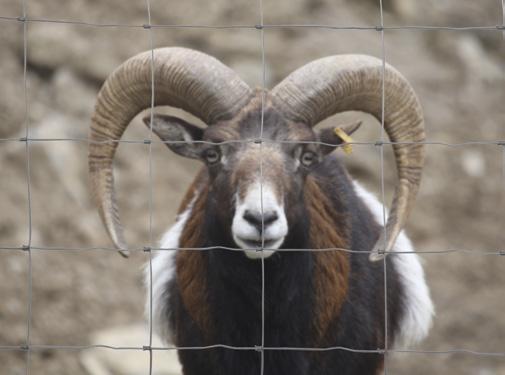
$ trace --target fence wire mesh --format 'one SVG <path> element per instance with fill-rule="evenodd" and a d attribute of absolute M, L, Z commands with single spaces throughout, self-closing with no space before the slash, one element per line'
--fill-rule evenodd
<path fill-rule="evenodd" d="M 382 55 L 382 111 L 380 140 L 368 142 L 350 142 L 355 146 L 373 146 L 377 148 L 380 161 L 380 192 L 382 201 L 386 202 L 384 167 L 384 147 L 396 144 L 437 146 L 457 148 L 474 145 L 497 146 L 503 150 L 502 171 L 505 182 L 505 140 L 482 140 L 453 143 L 427 140 L 422 142 L 392 142 L 385 139 L 384 116 L 388 109 L 385 99 L 384 78 L 387 60 L 385 44 L 386 32 L 411 30 L 420 32 L 441 30 L 456 31 L 478 31 L 501 32 L 505 35 L 505 1 L 501 0 L 503 23 L 499 25 L 465 26 L 384 25 L 383 1 L 379 0 L 379 25 L 369 26 L 310 24 L 265 24 L 264 19 L 263 1 L 258 0 L 258 24 L 207 25 L 199 24 L 156 24 L 152 22 L 152 13 L 150 1 L 146 0 L 146 24 L 84 22 L 75 20 L 31 18 L 27 12 L 27 0 L 21 0 L 22 13 L 19 17 L 0 16 L 0 22 L 9 22 L 20 23 L 23 29 L 23 50 L 24 136 L 20 138 L 0 138 L 0 143 L 19 142 L 24 143 L 26 162 L 27 238 L 26 243 L 20 246 L 3 246 L 0 250 L 26 252 L 28 265 L 26 336 L 25 344 L 20 346 L 12 345 L 0 345 L 0 351 L 18 351 L 26 353 L 26 374 L 30 373 L 31 352 L 47 350 L 78 351 L 98 348 L 122 351 L 136 350 L 149 352 L 149 367 L 145 372 L 153 374 L 153 351 L 190 350 L 203 350 L 215 348 L 222 348 L 231 350 L 260 352 L 261 358 L 260 375 L 265 372 L 265 351 L 306 351 L 310 352 L 339 350 L 360 353 L 377 353 L 383 355 L 385 360 L 383 374 L 389 374 L 388 355 L 394 353 L 441 355 L 448 354 L 466 354 L 485 357 L 505 357 L 505 351 L 490 352 L 460 348 L 437 350 L 406 349 L 389 347 L 388 338 L 388 308 L 387 293 L 384 294 L 384 305 L 385 347 L 372 350 L 339 346 L 331 347 L 270 347 L 265 345 L 265 258 L 261 257 L 261 279 L 262 283 L 261 304 L 261 342 L 242 347 L 219 344 L 197 347 L 153 346 L 153 304 L 152 271 L 153 251 L 211 251 L 217 249 L 232 251 L 243 251 L 245 249 L 219 246 L 196 248 L 157 248 L 153 233 L 153 169 L 152 146 L 156 144 L 171 143 L 176 144 L 181 142 L 173 141 L 169 142 L 153 139 L 153 118 L 155 106 L 155 88 L 154 65 L 155 47 L 153 29 L 218 29 L 233 30 L 242 29 L 257 30 L 259 38 L 259 51 L 261 58 L 261 88 L 266 89 L 266 70 L 265 29 L 317 29 L 340 30 L 365 30 L 376 31 L 380 40 Z M 117 251 L 111 247 L 95 247 L 75 246 L 71 247 L 39 246 L 32 242 L 32 199 L 30 153 L 30 145 L 40 142 L 75 142 L 90 143 L 90 139 L 77 137 L 59 138 L 49 138 L 31 137 L 29 117 L 29 100 L 27 78 L 28 62 L 28 45 L 27 30 L 30 25 L 36 23 L 66 24 L 96 28 L 128 28 L 143 29 L 147 31 L 148 40 L 147 45 L 151 52 L 151 100 L 149 137 L 145 139 L 126 139 L 103 141 L 125 144 L 147 144 L 148 160 L 148 202 L 149 212 L 147 225 L 149 236 L 146 246 L 126 249 L 132 252 L 143 252 L 147 254 L 150 281 L 149 286 L 149 311 L 147 345 L 141 343 L 137 346 L 87 345 L 55 345 L 33 344 L 31 339 L 32 315 L 32 291 L 33 287 L 32 266 L 32 251 L 62 252 L 67 251 Z M 446 249 L 415 250 L 416 254 L 447 254 L 454 253 L 479 256 L 505 256 L 505 249 L 478 251 L 473 249 L 456 248 Z M 231 143 L 259 143 L 260 151 L 268 142 L 289 143 L 291 141 L 272 141 L 263 137 L 265 95 L 263 89 L 261 99 L 261 117 L 258 137 L 253 139 L 237 140 L 216 143 L 201 141 L 194 142 L 216 145 Z M 338 251 L 354 253 L 359 251 L 346 248 L 326 248 L 322 249 L 275 249 L 280 252 L 287 251 Z M 264 159 L 262 151 L 259 162 L 261 210 L 263 214 L 263 169 Z M 254 252 L 272 250 L 265 247 L 264 230 L 262 230 L 262 247 L 245 250 Z M 387 237 L 386 228 L 386 210 L 384 206 L 382 213 L 385 241 Z M 311 143 L 341 147 L 322 142 L 300 142 Z M 384 258 L 383 272 L 387 275 L 387 264 Z M 387 277 L 384 277 L 384 287 L 387 291 Z M 395 251 L 396 255 L 410 252 Z M 264 229 L 264 216 L 261 223 Z"/>

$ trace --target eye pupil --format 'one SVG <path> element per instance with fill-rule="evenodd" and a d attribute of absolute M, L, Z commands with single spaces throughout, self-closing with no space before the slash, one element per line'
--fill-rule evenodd
<path fill-rule="evenodd" d="M 210 163 L 214 163 L 218 161 L 220 156 L 218 152 L 219 151 L 217 151 L 213 149 L 209 149 L 205 154 L 206 160 Z"/>
<path fill-rule="evenodd" d="M 310 166 L 315 160 L 315 154 L 312 152 L 304 152 L 302 155 L 301 161 L 303 165 L 308 166 Z"/>

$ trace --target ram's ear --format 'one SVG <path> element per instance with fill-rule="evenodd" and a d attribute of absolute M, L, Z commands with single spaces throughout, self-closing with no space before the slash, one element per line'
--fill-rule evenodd
<path fill-rule="evenodd" d="M 359 129 L 363 121 L 354 121 L 354 122 L 343 125 L 342 126 L 325 128 L 317 130 L 316 129 L 316 133 L 320 142 L 325 143 L 324 145 L 321 145 L 321 149 L 324 155 L 331 153 L 338 146 L 349 141 L 344 138 L 345 135 L 349 136 Z"/>
<path fill-rule="evenodd" d="M 157 115 L 153 115 L 152 130 L 166 145 L 169 149 L 178 154 L 185 157 L 197 159 L 200 157 L 200 153 L 201 143 L 194 143 L 194 141 L 201 141 L 202 139 L 204 130 L 196 125 L 189 123 L 179 118 L 172 116 L 155 114 Z M 151 116 L 143 117 L 143 120 L 147 127 L 151 128 Z"/>

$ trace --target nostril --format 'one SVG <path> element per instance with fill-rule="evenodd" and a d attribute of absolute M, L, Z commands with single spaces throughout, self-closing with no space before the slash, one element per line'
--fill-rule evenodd
<path fill-rule="evenodd" d="M 272 223 L 278 219 L 278 216 L 276 212 L 274 211 L 270 211 L 272 212 L 265 212 L 263 216 L 264 226 L 268 225 Z"/>
<path fill-rule="evenodd" d="M 261 216 L 261 212 L 246 210 L 243 215 L 244 220 L 256 227 L 260 232 L 263 224 L 266 227 L 278 219 L 278 215 L 275 211 L 265 212 Z M 263 216 L 263 221 L 262 219 Z"/>
<path fill-rule="evenodd" d="M 251 210 L 246 210 L 243 215 L 243 217 L 247 222 L 256 227 L 261 227 L 262 223 L 261 214 L 260 212 L 250 211 Z"/>

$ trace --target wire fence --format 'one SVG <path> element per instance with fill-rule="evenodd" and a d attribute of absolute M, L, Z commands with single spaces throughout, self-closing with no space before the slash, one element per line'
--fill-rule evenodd
<path fill-rule="evenodd" d="M 182 143 L 176 141 L 166 142 L 153 139 L 152 123 L 155 105 L 154 54 L 154 40 L 153 29 L 172 29 L 183 28 L 206 29 L 249 29 L 258 31 L 258 50 L 261 55 L 262 73 L 261 78 L 262 88 L 266 90 L 265 43 L 265 29 L 306 28 L 337 30 L 369 30 L 376 31 L 380 39 L 382 55 L 382 114 L 380 139 L 372 142 L 351 142 L 352 146 L 377 146 L 380 162 L 380 190 L 382 199 L 385 203 L 384 147 L 396 144 L 441 146 L 446 147 L 464 147 L 472 145 L 498 146 L 503 150 L 503 176 L 505 181 L 505 140 L 479 140 L 454 143 L 434 141 L 412 142 L 391 142 L 385 139 L 384 122 L 384 114 L 388 107 L 385 101 L 384 75 L 387 61 L 385 47 L 386 32 L 407 30 L 426 31 L 448 30 L 453 31 L 477 31 L 502 32 L 505 39 L 505 1 L 501 0 L 504 22 L 500 25 L 467 26 L 459 27 L 452 26 L 396 25 L 385 25 L 382 0 L 379 0 L 380 24 L 372 26 L 349 26 L 314 24 L 264 24 L 263 4 L 262 0 L 258 0 L 258 24 L 228 25 L 152 24 L 150 0 L 146 0 L 146 24 L 110 23 L 99 23 L 60 19 L 30 18 L 27 12 L 27 0 L 21 0 L 22 15 L 15 17 L 0 16 L 0 22 L 12 22 L 21 23 L 23 27 L 23 48 L 24 138 L 0 138 L 0 143 L 9 142 L 22 142 L 25 146 L 26 159 L 27 237 L 26 245 L 18 246 L 3 246 L 0 250 L 11 251 L 25 251 L 28 255 L 28 281 L 26 331 L 25 345 L 0 346 L 0 351 L 20 351 L 26 353 L 26 374 L 30 374 L 30 357 L 32 352 L 47 350 L 76 351 L 98 348 L 122 351 L 135 350 L 149 352 L 149 367 L 146 372 L 153 374 L 153 351 L 188 350 L 201 350 L 219 348 L 241 351 L 255 351 L 261 354 L 261 375 L 265 372 L 265 351 L 295 351 L 322 352 L 338 350 L 360 353 L 376 353 L 384 356 L 384 374 L 388 374 L 388 354 L 393 353 L 426 354 L 439 355 L 459 353 L 487 357 L 505 357 L 505 351 L 490 352 L 458 348 L 443 350 L 414 350 L 388 347 L 388 309 L 387 293 L 384 294 L 384 305 L 385 347 L 372 350 L 337 346 L 333 347 L 270 347 L 265 344 L 265 259 L 261 257 L 262 298 L 261 303 L 261 342 L 242 347 L 219 344 L 197 347 L 153 346 L 153 331 L 152 302 L 153 298 L 152 281 L 149 286 L 149 300 L 148 345 L 130 346 L 90 345 L 32 345 L 31 334 L 32 328 L 32 251 L 118 251 L 111 247 L 58 247 L 38 246 L 32 243 L 32 210 L 30 144 L 38 142 L 78 142 L 91 143 L 88 138 L 32 138 L 30 133 L 27 75 L 27 59 L 28 51 L 27 28 L 32 23 L 69 24 L 97 28 L 134 28 L 147 30 L 148 34 L 147 44 L 151 52 L 151 125 L 148 139 L 126 139 L 97 142 L 103 143 L 145 144 L 148 148 L 148 196 L 149 216 L 148 220 L 149 240 L 147 246 L 125 249 L 134 252 L 148 252 L 150 281 L 152 279 L 152 251 L 211 251 L 217 249 L 232 251 L 259 251 L 272 250 L 265 247 L 262 230 L 262 247 L 247 249 L 218 246 L 195 248 L 158 248 L 153 238 L 153 176 L 152 145 L 158 143 Z M 461 248 L 445 249 L 417 250 L 413 252 L 419 254 L 445 254 L 456 253 L 479 256 L 505 256 L 505 249 L 482 251 Z M 261 120 L 258 138 L 215 143 L 200 141 L 194 142 L 218 145 L 230 143 L 259 143 L 261 149 L 264 143 L 275 142 L 263 137 L 265 95 L 263 90 L 261 106 Z M 363 254 L 367 252 L 344 248 L 326 248 L 322 249 L 274 249 L 279 252 L 288 251 L 338 251 Z M 263 167 L 264 161 L 262 156 L 259 161 L 260 182 L 263 182 Z M 386 212 L 384 207 L 382 214 L 384 230 L 386 222 Z M 263 212 L 263 183 L 261 183 L 261 209 Z M 323 142 L 295 142 L 299 143 L 315 143 L 321 145 L 331 145 Z M 384 274 L 387 274 L 387 264 L 384 258 Z M 384 277 L 384 286 L 387 291 L 387 277 Z M 396 255 L 411 252 L 395 251 Z M 290 141 L 274 141 L 278 143 L 290 143 Z"/>

